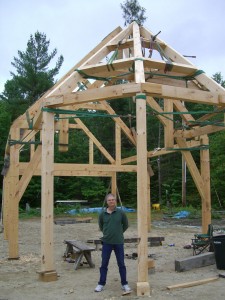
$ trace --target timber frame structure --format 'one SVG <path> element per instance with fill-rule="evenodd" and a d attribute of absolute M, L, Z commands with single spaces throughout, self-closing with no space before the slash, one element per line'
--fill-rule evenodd
<path fill-rule="evenodd" d="M 180 151 L 193 178 L 202 200 L 202 231 L 206 232 L 211 220 L 210 170 L 208 142 L 208 135 L 224 129 L 224 120 L 220 126 L 215 122 L 209 122 L 219 113 L 223 115 L 225 107 L 225 90 L 185 58 L 147 29 L 134 22 L 124 29 L 118 27 L 112 32 L 61 79 L 12 124 L 6 148 L 5 159 L 9 166 L 5 172 L 3 184 L 3 205 L 4 238 L 8 240 L 9 250 L 9 259 L 15 259 L 19 257 L 18 241 L 18 212 L 19 202 L 30 181 L 33 176 L 41 176 L 42 187 L 41 196 L 41 268 L 40 277 L 44 280 L 45 276 L 51 274 L 51 280 L 56 280 L 57 274 L 55 269 L 53 245 L 53 205 L 54 193 L 53 182 L 54 176 L 104 176 L 112 178 L 112 192 L 116 194 L 116 178 L 117 172 L 137 172 L 137 197 L 138 237 L 140 241 L 138 245 L 138 271 L 137 295 L 150 295 L 150 288 L 148 274 L 148 247 L 147 242 L 150 220 L 150 175 L 148 171 L 148 162 L 152 158 L 176 151 Z M 63 152 L 68 150 L 69 130 L 82 130 L 89 139 L 89 162 L 85 164 L 68 164 L 54 163 L 54 140 L 55 130 L 59 131 L 59 149 Z M 79 109 L 88 112 L 92 110 L 110 115 L 115 124 L 115 152 L 112 156 L 81 120 L 78 113 Z M 150 107 L 164 127 L 164 149 L 147 149 L 146 107 Z M 110 100 L 118 99 L 132 97 L 136 104 L 136 130 L 131 130 L 116 113 L 110 105 Z M 213 105 L 213 110 L 196 120 L 193 115 L 186 107 L 186 103 Z M 121 137 L 122 133 L 136 148 L 136 156 L 121 158 Z M 30 143 L 30 162 L 20 162 L 20 152 L 25 143 Z M 96 164 L 94 160 L 94 146 L 108 159 L 108 164 Z M 200 154 L 200 169 L 196 164 L 191 153 L 191 148 L 199 148 Z M 173 119 L 176 112 L 184 125 L 179 129 L 175 128 Z M 72 110 L 77 114 L 74 119 L 75 123 L 70 123 L 68 118 L 62 118 Z M 159 54 L 160 59 L 152 59 L 155 53 Z M 158 99 L 163 99 L 163 107 L 159 105 Z M 40 144 L 34 145 L 38 139 Z"/>

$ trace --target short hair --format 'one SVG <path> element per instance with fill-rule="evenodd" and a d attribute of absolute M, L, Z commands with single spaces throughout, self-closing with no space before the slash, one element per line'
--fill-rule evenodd
<path fill-rule="evenodd" d="M 107 202 L 108 198 L 111 197 L 113 197 L 116 201 L 116 198 L 114 194 L 110 193 L 108 194 L 107 194 L 105 198 L 105 202 Z"/>

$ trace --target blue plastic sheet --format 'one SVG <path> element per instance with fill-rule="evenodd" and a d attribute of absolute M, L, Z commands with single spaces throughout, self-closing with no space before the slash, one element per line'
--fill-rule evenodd
<path fill-rule="evenodd" d="M 99 213 L 101 212 L 103 208 L 101 207 L 97 207 L 93 208 L 89 208 L 75 209 L 70 210 L 65 213 L 67 213 L 73 215 L 81 213 L 95 213 L 95 212 Z M 128 208 L 124 206 L 120 207 L 122 206 L 117 206 L 117 208 L 121 209 L 125 212 L 135 212 L 136 210 L 132 208 Z"/>
<path fill-rule="evenodd" d="M 184 218 L 185 218 L 189 216 L 190 212 L 186 211 L 181 211 L 177 213 L 172 217 L 177 219 Z"/>

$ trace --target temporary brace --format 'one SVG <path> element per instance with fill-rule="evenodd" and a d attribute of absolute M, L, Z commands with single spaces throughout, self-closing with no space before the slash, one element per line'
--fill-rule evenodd
<path fill-rule="evenodd" d="M 202 145 L 198 147 L 182 148 L 165 148 L 165 150 L 170 151 L 187 151 L 202 150 L 207 150 L 209 149 L 209 145 Z"/>
<path fill-rule="evenodd" d="M 73 115 L 73 118 L 90 117 L 118 117 L 118 115 L 116 114 L 108 114 L 96 113 L 86 112 L 70 110 L 66 110 L 54 108 L 50 108 L 44 107 L 40 110 L 44 111 L 57 114 L 56 119 L 60 119 L 59 115 L 62 114 L 68 114 Z"/>

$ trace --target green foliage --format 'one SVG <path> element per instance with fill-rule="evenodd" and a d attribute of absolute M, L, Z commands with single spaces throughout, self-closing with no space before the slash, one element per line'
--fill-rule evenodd
<path fill-rule="evenodd" d="M 11 64 L 16 70 L 16 72 L 11 72 L 12 78 L 6 82 L 3 93 L 0 95 L 0 99 L 6 102 L 9 106 L 13 120 L 21 114 L 55 83 L 54 78 L 58 73 L 63 61 L 63 56 L 61 55 L 58 59 L 54 67 L 50 69 L 49 66 L 50 63 L 57 53 L 56 49 L 49 53 L 49 49 L 50 41 L 47 39 L 45 34 L 37 31 L 34 35 L 31 35 L 28 41 L 26 51 L 18 51 L 18 58 L 14 56 L 14 60 Z"/>
<path fill-rule="evenodd" d="M 147 18 L 145 15 L 145 13 L 146 9 L 140 6 L 139 2 L 136 0 L 127 0 L 122 4 L 119 5 L 121 6 L 123 13 L 123 17 L 125 21 L 124 25 L 126 26 L 126 25 L 130 24 L 134 21 L 135 21 L 140 25 L 142 26 L 144 22 L 145 22 Z"/>
<path fill-rule="evenodd" d="M 11 121 L 11 117 L 10 113 L 7 108 L 7 105 L 2 101 L 0 101 L 0 126 L 1 130 L 0 141 L 0 156 L 2 160 L 3 160 L 5 149 L 5 145 L 8 135 L 8 134 L 10 127 Z"/>
<path fill-rule="evenodd" d="M 223 87 L 225 88 L 225 80 L 223 80 L 223 76 L 222 76 L 221 72 L 218 72 L 214 74 L 212 78 L 213 79 L 219 84 Z"/>

